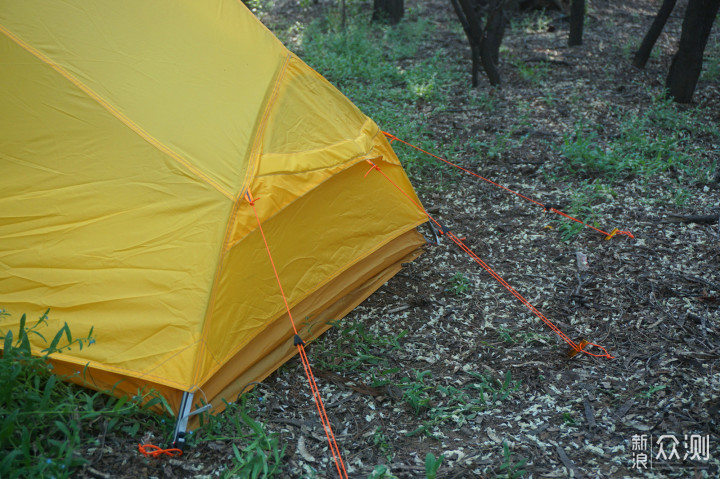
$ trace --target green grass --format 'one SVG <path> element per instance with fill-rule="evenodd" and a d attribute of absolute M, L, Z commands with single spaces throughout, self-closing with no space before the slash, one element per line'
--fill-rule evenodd
<path fill-rule="evenodd" d="M 23 314 L 17 330 L 1 332 L 3 350 L 0 359 L 0 478 L 67 478 L 87 462 L 87 448 L 104 446 L 98 439 L 117 435 L 128 441 L 138 441 L 142 434 L 152 431 L 163 447 L 169 440 L 175 420 L 150 411 L 158 405 L 172 417 L 172 411 L 163 397 L 151 390 L 140 391 L 134 396 L 115 397 L 106 392 L 96 392 L 67 383 L 64 378 L 53 374 L 48 358 L 50 354 L 91 347 L 95 341 L 92 329 L 86 336 L 74 337 L 67 325 L 53 333 L 52 340 L 46 341 L 49 311 L 31 324 Z M 269 478 L 277 476 L 283 463 L 285 449 L 275 434 L 267 433 L 265 427 L 252 418 L 258 413 L 250 404 L 256 404 L 259 398 L 252 392 L 243 396 L 238 403 L 226 404 L 227 410 L 222 416 L 200 415 L 201 426 L 188 436 L 188 448 L 205 441 L 232 441 L 232 456 L 223 477 Z M 34 357 L 29 346 L 31 337 L 40 338 L 48 346 Z M 5 310 L 0 310 L 0 317 L 10 316 Z"/>
<path fill-rule="evenodd" d="M 257 409 L 248 405 L 257 404 L 259 396 L 252 392 L 243 395 L 237 403 L 225 403 L 226 409 L 222 416 L 208 415 L 201 415 L 201 426 L 193 436 L 196 442 L 211 441 L 232 441 L 232 464 L 223 472 L 222 477 L 227 478 L 241 477 L 251 479 L 268 478 L 275 477 L 280 473 L 285 453 L 286 446 L 281 446 L 279 438 L 276 433 L 268 433 L 265 426 L 252 418 L 257 415 Z"/>
<path fill-rule="evenodd" d="M 564 160 L 560 179 L 573 180 L 576 184 L 565 212 L 589 224 L 598 227 L 599 216 L 597 207 L 615 199 L 614 187 L 625 181 L 638 179 L 640 186 L 648 190 L 648 201 L 662 204 L 673 203 L 677 206 L 683 206 L 691 196 L 687 186 L 707 184 L 711 182 L 718 165 L 706 159 L 704 150 L 695 140 L 699 136 L 715 139 L 720 138 L 720 128 L 703 120 L 703 108 L 689 109 L 676 105 L 661 95 L 654 94 L 648 107 L 634 111 L 616 114 L 619 126 L 616 132 L 610 132 L 601 124 L 589 125 L 583 119 L 577 122 L 573 131 L 565 134 L 562 141 L 554 146 L 556 150 Z M 583 228 L 581 224 L 567 220 L 556 220 L 563 241 L 573 239 Z M 648 184 L 659 175 L 670 181 L 667 191 L 649 190 Z"/>
<path fill-rule="evenodd" d="M 319 367 L 343 373 L 376 388 L 383 387 L 394 388 L 401 393 L 399 400 L 406 408 L 408 414 L 416 419 L 416 427 L 406 434 L 410 436 L 421 435 L 434 438 L 434 430 L 443 427 L 460 427 L 479 414 L 505 400 L 520 388 L 520 382 L 513 379 L 509 370 L 501 381 L 473 371 L 468 372 L 474 378 L 461 388 L 443 384 L 436 380 L 430 371 L 406 370 L 390 366 L 387 359 L 393 351 L 402 348 L 401 341 L 407 333 L 403 331 L 397 335 L 378 335 L 369 331 L 361 321 L 338 324 L 332 334 L 326 334 L 314 343 L 313 356 Z M 393 454 L 388 448 L 384 448 L 386 437 L 376 430 L 373 441 L 383 454 Z M 540 338 L 521 337 L 522 341 L 536 341 Z"/>
<path fill-rule="evenodd" d="M 712 169 L 700 159 L 702 151 L 693 141 L 693 136 L 701 134 L 719 137 L 720 133 L 717 127 L 702 123 L 696 110 L 686 110 L 673 104 L 670 100 L 655 96 L 649 108 L 643 111 L 620 114 L 618 133 L 611 136 L 604 132 L 601 125 L 589 126 L 583 120 L 576 123 L 574 131 L 566 134 L 558 148 L 559 153 L 566 159 L 569 172 L 580 177 L 602 178 L 610 184 L 632 177 L 648 177 L 661 173 L 672 172 L 681 181 L 709 181 Z"/>
<path fill-rule="evenodd" d="M 716 40 L 708 43 L 704 54 L 703 67 L 702 73 L 700 77 L 701 81 L 711 82 L 720 80 L 720 41 Z"/>
<path fill-rule="evenodd" d="M 142 429 L 163 430 L 159 417 L 148 411 L 151 406 L 168 403 L 151 391 L 140 392 L 132 398 L 117 398 L 71 385 L 52 373 L 52 365 L 47 361 L 50 354 L 91 347 L 95 341 L 92 329 L 84 337 L 74 337 L 66 324 L 47 341 L 49 310 L 31 324 L 23 314 L 18 329 L 0 332 L 0 339 L 4 344 L 0 362 L 0 458 L 0 477 L 7 478 L 43 477 L 66 478 L 87 461 L 81 454 L 85 448 L 100 445 L 95 438 L 117 433 L 129 437 L 137 437 Z M 41 339 L 47 346 L 37 356 L 33 356 L 29 342 L 32 337 Z M 0 316 L 10 316 L 5 310 L 0 310 Z"/>
<path fill-rule="evenodd" d="M 403 400 L 410 408 L 414 415 L 419 416 L 423 414 L 430 408 L 432 401 L 431 395 L 433 387 L 425 382 L 425 379 L 432 379 L 432 373 L 429 371 L 423 371 L 421 372 L 413 370 L 412 376 L 401 378 L 398 386 L 403 392 Z"/>
<path fill-rule="evenodd" d="M 598 207 L 614 200 L 618 195 L 611 186 L 600 180 L 584 180 L 579 182 L 577 186 L 570 195 L 569 200 L 569 205 L 563 209 L 564 212 L 588 224 L 598 228 L 603 227 L 599 223 L 600 215 L 598 212 Z M 568 242 L 575 237 L 585 227 L 580 223 L 558 217 L 552 220 L 560 235 L 562 241 Z"/>
<path fill-rule="evenodd" d="M 387 354 L 400 348 L 400 342 L 407 334 L 406 329 L 394 336 L 379 336 L 370 331 L 362 321 L 345 321 L 335 325 L 334 334 L 327 334 L 315 341 L 314 355 L 320 367 L 327 370 L 346 372 L 358 372 L 371 382 L 371 386 L 376 387 L 387 384 L 385 377 L 395 372 L 394 368 L 388 369 Z"/>
<path fill-rule="evenodd" d="M 532 10 L 531 12 L 521 15 L 515 15 L 510 18 L 510 29 L 517 34 L 535 34 L 546 33 L 552 21 L 552 19 L 545 10 Z"/>
<path fill-rule="evenodd" d="M 443 454 L 436 458 L 431 452 L 428 452 L 426 456 L 425 466 L 426 476 L 427 479 L 435 479 L 437 476 L 437 472 L 444 458 Z"/>
<path fill-rule="evenodd" d="M 449 287 L 445 290 L 449 292 L 453 292 L 457 296 L 465 296 L 470 289 L 471 285 L 470 281 L 463 273 L 459 272 L 454 274 L 450 281 Z"/>
<path fill-rule="evenodd" d="M 413 401 L 410 405 L 418 404 L 423 407 L 412 411 L 418 411 L 418 415 L 424 418 L 421 424 L 407 435 L 412 436 L 420 434 L 435 438 L 434 431 L 439 427 L 461 427 L 487 409 L 496 406 L 510 397 L 520 386 L 520 381 L 513 380 L 509 370 L 502 381 L 472 371 L 468 373 L 475 379 L 460 388 L 425 382 L 425 378 L 431 379 L 431 375 L 426 372 L 422 374 L 416 374 L 417 380 L 412 384 L 405 380 L 401 386 L 406 391 L 412 391 Z M 403 399 L 407 401 L 407 397 L 403 395 Z"/>
<path fill-rule="evenodd" d="M 519 60 L 515 60 L 511 62 L 518 70 L 519 76 L 524 80 L 534 85 L 538 86 L 542 85 L 549 75 L 551 67 L 549 63 L 541 61 L 532 63 Z"/>
<path fill-rule="evenodd" d="M 498 470 L 497 478 L 518 479 L 524 477 L 525 473 L 524 467 L 528 460 L 526 459 L 515 460 L 512 456 L 508 443 L 504 440 L 503 445 L 503 461 Z"/>

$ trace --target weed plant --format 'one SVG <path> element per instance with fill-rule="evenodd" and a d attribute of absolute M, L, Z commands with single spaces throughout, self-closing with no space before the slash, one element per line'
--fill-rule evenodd
<path fill-rule="evenodd" d="M 364 323 L 360 321 L 347 321 L 341 326 L 336 326 L 338 337 L 332 337 L 332 334 L 326 335 L 315 342 L 317 350 L 314 355 L 322 368 L 335 371 L 346 372 L 358 372 L 371 378 L 373 387 L 386 386 L 387 380 L 383 378 L 398 371 L 394 368 L 388 370 L 387 363 L 387 353 L 401 348 L 400 341 L 409 333 L 405 329 L 395 336 L 378 336 L 369 331 Z"/>
<path fill-rule="evenodd" d="M 499 469 L 500 474 L 496 476 L 498 478 L 519 479 L 525 476 L 525 472 L 524 467 L 527 462 L 527 459 L 521 459 L 517 461 L 513 460 L 508 444 L 505 440 L 503 443 L 503 461 Z"/>
<path fill-rule="evenodd" d="M 486 375 L 470 371 L 469 374 L 476 379 L 460 388 L 448 386 L 425 384 L 424 379 L 432 376 L 427 372 L 420 374 L 416 373 L 417 381 L 412 385 L 406 382 L 400 386 L 405 390 L 403 398 L 411 407 L 418 404 L 423 408 L 419 410 L 426 418 L 419 427 L 407 434 L 411 436 L 419 434 L 434 437 L 433 430 L 438 427 L 447 424 L 457 427 L 463 426 L 470 420 L 490 408 L 497 406 L 520 388 L 520 381 L 513 380 L 509 370 L 506 374 L 503 381 L 496 380 Z"/>
<path fill-rule="evenodd" d="M 700 149 L 692 144 L 691 137 L 699 134 L 720 137 L 720 131 L 717 127 L 704 124 L 697 118 L 697 113 L 692 110 L 682 110 L 667 99 L 655 95 L 650 107 L 644 113 L 633 112 L 621 116 L 618 135 L 607 141 L 601 141 L 601 126 L 589 127 L 582 120 L 576 124 L 574 132 L 565 135 L 558 151 L 567 161 L 567 167 L 571 173 L 586 177 L 600 177 L 611 184 L 632 176 L 650 177 L 659 173 L 671 171 L 676 174 L 678 181 L 709 181 L 711 165 L 703 164 Z"/>
<path fill-rule="evenodd" d="M 66 323 L 48 344 L 44 336 L 48 325 L 49 309 L 36 322 L 29 324 L 25 314 L 21 317 L 17 331 L 8 330 L 0 333 L 3 349 L 0 361 L 0 478 L 69 478 L 74 469 L 87 462 L 79 453 L 81 448 L 97 444 L 92 438 L 120 431 L 126 436 L 137 437 L 141 427 L 158 430 L 160 421 L 148 409 L 165 401 L 151 392 L 140 392 L 133 399 L 108 397 L 100 392 L 92 392 L 63 382 L 62 378 L 52 373 L 49 357 L 53 354 L 91 346 L 95 342 L 92 329 L 83 337 L 73 337 Z M 31 349 L 30 338 L 38 338 L 48 346 L 39 352 Z M 5 310 L 0 310 L 0 317 L 10 316 Z"/>
<path fill-rule="evenodd" d="M 234 411 L 242 421 L 242 425 L 235 415 L 232 416 L 232 423 L 240 437 L 249 438 L 248 444 L 240 450 L 235 443 L 232 444 L 233 454 L 233 466 L 222 476 L 229 478 L 239 477 L 256 478 L 267 478 L 274 477 L 280 470 L 286 446 L 280 447 L 278 438 L 276 434 L 267 434 L 264 427 L 259 423 L 251 418 L 241 407 L 238 411 Z M 248 431 L 246 435 L 242 436 L 242 427 Z"/>
<path fill-rule="evenodd" d="M 471 283 L 469 279 L 461 272 L 456 272 L 453 276 L 450 281 L 450 285 L 445 291 L 452 292 L 457 296 L 465 296 L 471 287 Z"/>
<path fill-rule="evenodd" d="M 426 456 L 425 466 L 426 476 L 427 479 L 435 479 L 437 476 L 437 472 L 444 458 L 443 454 L 436 458 L 431 452 L 428 452 Z"/>
<path fill-rule="evenodd" d="M 582 179 L 571 197 L 570 205 L 564 209 L 569 214 L 597 227 L 597 206 L 616 196 L 613 187 L 626 179 L 639 178 L 646 184 L 654 177 L 661 175 L 670 180 L 672 187 L 668 192 L 655 191 L 653 195 L 657 197 L 655 201 L 672 202 L 681 207 L 690 198 L 686 185 L 710 183 L 718 165 L 707 160 L 702 149 L 693 142 L 693 137 L 700 136 L 720 138 L 720 128 L 701 120 L 702 109 L 684 109 L 663 96 L 653 95 L 649 106 L 645 110 L 616 115 L 620 118 L 617 134 L 609 136 L 602 125 L 588 126 L 583 119 L 577 122 L 573 132 L 565 134 L 562 142 L 555 148 L 565 160 L 566 179 L 573 177 Z M 583 228 L 581 224 L 565 220 L 557 220 L 558 228 L 564 241 L 568 241 L 577 235 Z"/>

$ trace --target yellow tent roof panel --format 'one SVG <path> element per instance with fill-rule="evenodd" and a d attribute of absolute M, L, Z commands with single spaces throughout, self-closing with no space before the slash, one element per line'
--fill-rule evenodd
<path fill-rule="evenodd" d="M 53 356 L 60 373 L 87 369 L 90 386 L 132 393 L 142 385 L 159 389 L 176 408 L 183 392 L 200 390 L 215 404 L 241 391 L 244 385 L 267 376 L 294 353 L 293 332 L 256 222 L 261 222 L 289 302 L 306 341 L 316 337 L 396 273 L 401 263 L 415 258 L 424 239 L 413 229 L 428 218 L 404 196 L 417 199 L 401 165 L 377 126 L 322 77 L 291 53 L 238 1 L 174 2 L 3 1 L 0 10 L 0 175 L 0 305 L 15 315 L 0 324 L 1 331 L 17 327 L 20 314 L 38 315 L 50 306 L 53 329 L 67 323 L 77 336 L 95 327 L 96 345 Z M 368 159 L 378 163 L 392 182 L 379 175 L 367 175 Z M 256 199 L 257 218 L 245 195 L 249 191 Z"/>

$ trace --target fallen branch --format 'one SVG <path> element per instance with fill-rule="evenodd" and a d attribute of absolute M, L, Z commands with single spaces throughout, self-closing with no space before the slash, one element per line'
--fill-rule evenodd
<path fill-rule="evenodd" d="M 563 465 L 567 468 L 569 472 L 572 471 L 571 474 L 574 474 L 574 477 L 578 478 L 583 477 L 583 475 L 574 463 L 568 456 L 562 447 L 558 445 L 556 448 L 557 453 Z"/>
<path fill-rule="evenodd" d="M 692 215 L 688 216 L 669 214 L 667 219 L 660 222 L 663 223 L 687 223 L 708 224 L 712 224 L 717 223 L 720 217 L 720 214 L 706 215 Z"/>

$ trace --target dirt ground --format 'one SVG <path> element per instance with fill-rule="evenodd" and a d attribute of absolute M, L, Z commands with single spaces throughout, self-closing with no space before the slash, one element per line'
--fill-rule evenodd
<path fill-rule="evenodd" d="M 570 359 L 564 342 L 468 256 L 447 240 L 432 246 L 308 350 L 350 477 L 367 477 L 381 465 L 398 478 L 425 477 L 425 454 L 444 455 L 438 478 L 510 477 L 502 462 L 527 460 L 519 477 L 717 477 L 720 473 L 720 230 L 718 224 L 675 222 L 677 216 L 720 214 L 719 183 L 687 184 L 682 204 L 670 200 L 674 187 L 672 171 L 648 178 L 632 177 L 613 185 L 614 196 L 595 207 L 599 228 L 629 230 L 635 237 L 617 236 L 610 240 L 587 228 L 568 241 L 562 241 L 556 215 L 466 174 L 440 181 L 427 176 L 417 188 L 426 208 L 466 242 L 484 260 L 572 339 L 585 338 L 608 349 L 613 359 L 578 354 Z M 473 166 L 480 174 L 546 203 L 564 204 L 581 179 L 562 179 L 552 174 L 564 159 L 548 145 L 572 130 L 579 113 L 589 122 L 608 125 L 607 138 L 612 138 L 611 107 L 627 112 L 646 109 L 663 83 L 679 34 L 682 17 L 674 13 L 645 71 L 633 69 L 623 45 L 640 42 L 654 14 L 657 2 L 636 0 L 617 2 L 593 0 L 583 46 L 567 48 L 568 25 L 557 11 L 545 31 L 505 37 L 500 68 L 504 82 L 500 90 L 491 90 L 483 76 L 477 95 L 490 95 L 496 106 L 491 114 L 473 106 L 466 90 L 458 92 L 451 109 L 427 112 L 427 125 L 435 141 L 490 141 L 512 121 L 520 103 L 532 106 L 526 127 L 515 130 L 508 140 L 518 144 Z M 295 358 L 254 390 L 257 418 L 287 446 L 282 477 L 335 477 L 334 467 L 299 361 Z M 178 460 L 150 460 L 140 457 L 131 446 L 120 445 L 128 454 L 107 454 L 84 470 L 82 477 L 213 477 L 230 462 L 230 443 L 203 443 Z M 422 1 L 423 14 L 432 16 L 438 43 L 459 52 L 457 61 L 470 69 L 467 47 L 448 1 Z M 539 96 L 537 85 L 523 76 L 506 58 L 548 63 L 547 79 L 557 93 L 551 106 Z M 632 467 L 645 437 L 650 458 L 658 453 L 657 440 L 664 435 L 677 439 L 679 457 L 655 461 L 642 471 Z M 357 355 L 364 337 L 369 364 L 386 369 L 388 382 L 371 382 L 367 368 L 336 367 L 332 354 Z M 720 85 L 718 79 L 699 83 L 694 102 L 708 108 L 707 124 L 720 124 Z M 704 146 L 703 160 L 710 164 L 720 159 L 717 136 L 692 140 Z M 682 458 L 690 442 L 709 437 L 708 457 Z M 323 2 L 294 10 L 293 18 L 301 22 L 323 13 Z M 485 407 L 469 413 L 460 406 L 464 393 L 470 403 L 485 393 Z M 288 14 L 288 2 L 278 2 L 268 20 Z M 587 257 L 587 269 L 578 266 L 578 252 Z M 408 396 L 414 392 L 419 400 L 414 407 Z M 572 94 L 581 94 L 581 102 L 571 103 Z M 408 8 L 420 8 L 418 2 L 406 1 Z"/>

